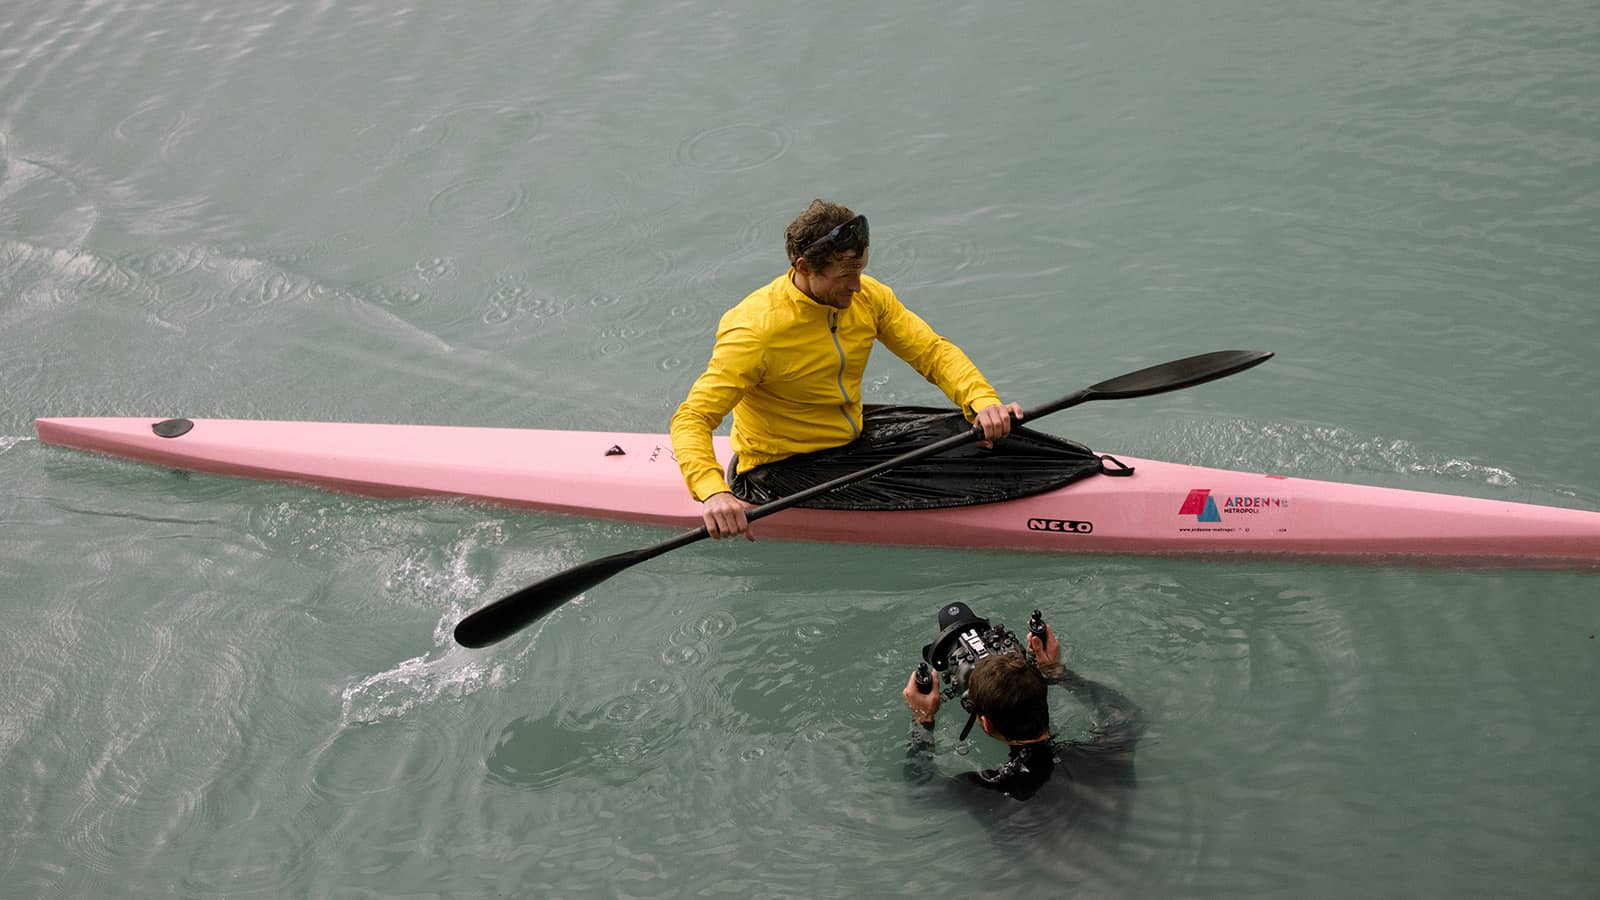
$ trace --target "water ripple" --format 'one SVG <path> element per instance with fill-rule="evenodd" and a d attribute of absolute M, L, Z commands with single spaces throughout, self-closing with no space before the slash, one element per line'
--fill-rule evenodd
<path fill-rule="evenodd" d="M 172 624 L 146 625 L 124 642 L 125 656 L 121 667 L 132 676 L 110 687 L 104 699 L 109 734 L 114 735 L 91 761 L 69 821 L 72 825 L 64 839 L 80 862 L 99 873 L 111 875 L 132 862 L 171 846 L 180 846 L 213 828 L 215 808 L 202 800 L 232 763 L 242 740 L 245 699 L 256 692 L 257 668 L 234 646 L 189 642 Z M 177 669 L 182 671 L 186 694 L 179 703 L 169 695 Z"/>
<path fill-rule="evenodd" d="M 310 788 L 316 795 L 343 807 L 366 795 L 402 790 L 413 790 L 434 780 L 447 760 L 454 757 L 453 745 L 457 740 L 444 731 L 439 720 L 412 716 L 343 727 L 316 751 L 310 762 Z"/>
<path fill-rule="evenodd" d="M 540 792 L 578 780 L 595 780 L 612 785 L 631 783 L 666 763 L 669 750 L 693 718 L 689 709 L 687 683 L 670 672 L 644 678 L 596 672 L 579 689 L 566 694 L 560 708 L 546 715 L 516 720 L 503 729 L 487 761 L 490 778 L 511 786 Z"/>
<path fill-rule="evenodd" d="M 441 224 L 453 227 L 490 226 L 518 212 L 526 204 L 527 196 L 526 189 L 520 185 L 505 185 L 492 178 L 472 178 L 456 182 L 435 193 L 427 205 L 430 216 Z"/>
<path fill-rule="evenodd" d="M 119 121 L 113 129 L 114 136 L 120 140 L 137 144 L 148 143 L 157 147 L 163 146 L 185 127 L 189 115 L 182 109 L 171 106 L 169 101 L 153 99 L 140 104 L 135 110 Z"/>
<path fill-rule="evenodd" d="M 513 328 L 529 325 L 537 327 L 542 320 L 562 315 L 573 305 L 571 301 L 561 298 L 542 294 L 526 281 L 527 275 L 504 273 L 495 277 L 495 284 L 487 298 L 487 308 L 480 318 L 485 325 L 500 326 L 516 323 Z"/>
<path fill-rule="evenodd" d="M 990 252 L 974 242 L 967 228 L 939 228 L 924 227 L 900 230 L 880 241 L 875 241 L 872 249 L 871 274 L 899 291 L 910 288 L 934 286 L 958 280 L 967 269 L 981 270 L 989 261 Z"/>
<path fill-rule="evenodd" d="M 474 101 L 443 109 L 414 124 L 375 118 L 356 128 L 351 146 L 353 152 L 361 159 L 378 162 L 392 162 L 422 157 L 435 153 L 453 143 L 461 143 L 473 147 L 488 145 L 499 151 L 536 140 L 543 133 L 543 113 L 535 107 L 520 101 Z"/>
<path fill-rule="evenodd" d="M 80 247 L 101 219 L 101 203 L 92 193 L 88 185 L 70 173 L 66 165 L 42 160 L 0 155 L 0 236 L 15 235 L 43 244 L 73 248 Z"/>
<path fill-rule="evenodd" d="M 714 173 L 729 173 L 745 171 L 774 163 L 787 154 L 793 139 L 786 127 L 767 124 L 738 123 L 717 127 L 694 134 L 679 144 L 672 158 L 679 165 Z"/>
<path fill-rule="evenodd" d="M 280 897 L 302 893 L 301 884 L 306 881 L 327 843 L 331 825 L 313 812 L 294 816 L 255 817 L 227 824 L 215 829 L 182 866 L 182 886 L 187 895 L 247 898 L 254 897 Z"/>

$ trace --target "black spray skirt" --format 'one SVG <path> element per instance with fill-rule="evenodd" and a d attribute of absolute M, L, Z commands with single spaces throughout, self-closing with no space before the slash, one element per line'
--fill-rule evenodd
<path fill-rule="evenodd" d="M 989 450 L 974 442 L 892 468 L 871 478 L 830 491 L 797 506 L 841 510 L 904 510 L 965 506 L 1014 499 L 1045 492 L 1098 473 L 1131 474 L 1111 457 L 1100 457 L 1083 444 L 1018 426 Z M 865 407 L 863 436 L 844 446 L 786 458 L 729 478 L 734 495 L 757 506 L 867 467 L 973 428 L 958 411 L 924 407 L 869 405 Z"/>

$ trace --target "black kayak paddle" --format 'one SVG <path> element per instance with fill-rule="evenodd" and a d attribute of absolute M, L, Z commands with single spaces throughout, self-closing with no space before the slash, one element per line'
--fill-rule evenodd
<path fill-rule="evenodd" d="M 704 526 L 656 544 L 588 561 L 523 588 L 468 615 L 457 624 L 453 632 L 456 642 L 471 649 L 492 645 L 521 630 L 584 591 L 637 564 L 710 536 Z M 1191 387 L 1249 369 L 1273 357 L 1272 352 L 1232 350 L 1202 354 L 1157 365 L 1109 379 L 1025 412 L 1022 420 L 1030 423 L 1049 414 L 1089 401 L 1136 398 Z M 982 438 L 982 428 L 975 425 L 971 431 L 957 434 L 861 470 L 818 484 L 747 511 L 747 519 L 752 522 L 833 490 L 873 476 L 891 468 Z"/>

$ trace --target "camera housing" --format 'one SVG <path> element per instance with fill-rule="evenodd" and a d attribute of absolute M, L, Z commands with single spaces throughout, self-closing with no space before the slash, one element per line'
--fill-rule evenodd
<path fill-rule="evenodd" d="M 1026 646 L 1006 627 L 978 615 L 966 604 L 958 601 L 943 606 L 938 613 L 940 632 L 934 640 L 923 647 L 922 656 L 927 663 L 943 674 L 943 692 L 946 697 L 960 697 L 963 707 L 971 712 L 971 707 L 966 695 L 967 676 L 982 659 L 992 655 L 1011 654 L 1030 656 Z"/>

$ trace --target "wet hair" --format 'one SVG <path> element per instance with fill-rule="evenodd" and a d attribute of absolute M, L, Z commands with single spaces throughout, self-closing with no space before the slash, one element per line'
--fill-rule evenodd
<path fill-rule="evenodd" d="M 816 199 L 793 220 L 786 229 L 785 238 L 786 252 L 791 265 L 795 264 L 804 250 L 838 226 L 856 217 L 856 213 L 846 206 L 821 199 Z M 812 270 L 820 272 L 828 267 L 838 254 L 824 250 L 816 253 L 815 257 L 807 257 Z"/>
<path fill-rule="evenodd" d="M 1050 726 L 1046 682 L 1033 663 L 1020 654 L 1004 653 L 983 658 L 973 668 L 968 678 L 966 694 L 975 712 L 987 718 L 993 730 L 1008 740 L 1030 740 L 1044 734 Z"/>

